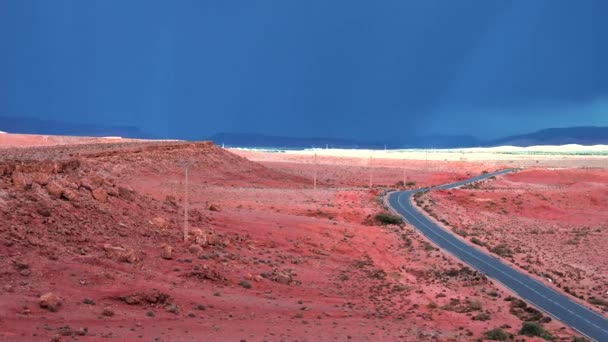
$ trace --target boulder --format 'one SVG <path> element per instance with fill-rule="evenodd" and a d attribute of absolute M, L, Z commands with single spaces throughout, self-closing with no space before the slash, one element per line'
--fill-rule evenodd
<path fill-rule="evenodd" d="M 162 258 L 167 260 L 172 259 L 173 248 L 169 245 L 163 245 L 161 248 L 161 256 Z"/>
<path fill-rule="evenodd" d="M 116 188 L 109 186 L 106 190 L 108 196 L 117 197 L 119 196 L 119 194 Z"/>
<path fill-rule="evenodd" d="M 116 246 L 112 246 L 108 244 L 104 244 L 103 248 L 105 252 L 107 257 L 114 260 L 122 262 L 133 263 L 137 261 L 137 257 L 135 251 L 132 249 L 128 249 Z"/>
<path fill-rule="evenodd" d="M 196 244 L 192 244 L 191 246 L 190 244 L 189 251 L 190 253 L 198 256 L 201 252 L 202 254 L 203 249 L 202 247 Z"/>
<path fill-rule="evenodd" d="M 48 159 L 37 164 L 36 169 L 36 171 L 45 174 L 53 174 L 58 172 L 59 167 L 57 163 Z"/>
<path fill-rule="evenodd" d="M 48 184 L 50 180 L 51 176 L 50 174 L 40 172 L 36 172 L 32 174 L 33 182 L 42 186 L 44 186 Z"/>
<path fill-rule="evenodd" d="M 91 193 L 94 199 L 100 202 L 105 203 L 107 200 L 107 195 L 106 191 L 102 188 L 96 188 L 91 191 Z"/>
<path fill-rule="evenodd" d="M 78 195 L 75 190 L 69 189 L 64 189 L 61 196 L 69 201 L 76 201 L 78 197 Z"/>
<path fill-rule="evenodd" d="M 14 186 L 20 189 L 25 189 L 28 184 L 28 182 L 25 176 L 22 172 L 16 171 L 12 173 L 12 181 Z"/>
<path fill-rule="evenodd" d="M 213 245 L 217 245 L 220 241 L 219 237 L 217 235 L 213 230 L 209 230 L 193 229 L 191 232 L 194 238 L 194 243 L 201 246 Z"/>
<path fill-rule="evenodd" d="M 150 224 L 152 224 L 158 228 L 162 229 L 166 229 L 168 226 L 168 221 L 165 219 L 161 217 L 156 217 L 149 221 Z"/>
<path fill-rule="evenodd" d="M 39 306 L 44 309 L 48 310 L 52 312 L 56 312 L 62 304 L 61 300 L 58 296 L 53 293 L 49 292 L 50 293 L 46 293 L 39 297 L 38 302 Z"/>
<path fill-rule="evenodd" d="M 61 197 L 63 192 L 63 188 L 55 181 L 51 181 L 46 185 L 46 189 L 49 194 L 52 198 L 58 199 Z"/>
<path fill-rule="evenodd" d="M 118 188 L 118 197 L 127 201 L 133 201 L 135 197 L 134 195 L 134 191 L 131 188 L 120 186 Z"/>
<path fill-rule="evenodd" d="M 104 179 L 100 176 L 95 174 L 93 174 L 86 177 L 81 180 L 81 186 L 91 191 L 94 189 L 101 187 L 104 183 Z"/>

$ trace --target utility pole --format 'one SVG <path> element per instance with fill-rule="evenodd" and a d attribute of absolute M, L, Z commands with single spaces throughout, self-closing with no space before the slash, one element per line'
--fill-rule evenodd
<path fill-rule="evenodd" d="M 369 188 L 371 189 L 373 185 L 373 173 L 372 160 L 372 156 L 370 156 L 369 159 L 369 163 L 368 163 L 370 171 L 369 182 Z"/>
<path fill-rule="evenodd" d="M 406 184 L 406 178 L 405 163 L 405 159 L 403 159 L 402 162 L 403 179 L 403 185 L 405 188 Z"/>
<path fill-rule="evenodd" d="M 189 220 L 188 216 L 189 212 L 188 205 L 189 204 L 188 199 L 188 183 L 189 169 L 193 166 L 198 164 L 198 161 L 185 160 L 181 161 L 177 161 L 178 165 L 184 169 L 185 178 L 184 197 L 184 220 L 183 235 L 184 243 L 186 243 L 188 239 L 188 232 L 189 234 L 188 226 L 188 222 Z"/>
<path fill-rule="evenodd" d="M 317 170 L 318 164 L 317 157 L 317 153 L 315 153 L 314 156 L 314 166 L 313 183 L 313 190 L 316 190 L 317 186 Z"/>

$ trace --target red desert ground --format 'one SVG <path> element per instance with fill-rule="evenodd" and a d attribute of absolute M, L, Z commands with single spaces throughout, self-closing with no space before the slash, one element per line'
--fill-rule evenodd
<path fill-rule="evenodd" d="M 453 190 L 427 192 L 421 199 L 428 213 L 450 230 L 498 257 L 606 315 L 608 308 L 607 246 L 608 242 L 608 156 L 561 153 L 557 148 L 549 153 L 501 153 L 500 149 L 449 151 L 419 151 L 341 151 L 337 150 L 274 152 L 223 149 L 208 142 L 158 141 L 0 134 L 0 341 L 478 341 L 487 340 L 542 341 L 542 337 L 530 337 L 519 334 L 523 321 L 534 321 L 557 341 L 584 341 L 578 333 L 521 301 L 509 291 L 431 245 L 407 223 L 383 224 L 382 192 L 386 189 L 409 187 L 440 184 L 507 167 L 520 166 L 522 171 Z M 184 198 L 184 175 L 179 161 L 198 161 L 189 171 L 189 242 L 183 242 Z M 313 174 L 318 174 L 317 189 L 313 189 Z"/>

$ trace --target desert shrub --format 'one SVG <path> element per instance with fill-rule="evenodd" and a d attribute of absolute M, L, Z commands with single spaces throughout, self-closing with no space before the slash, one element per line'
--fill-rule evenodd
<path fill-rule="evenodd" d="M 388 212 L 384 212 L 376 215 L 375 218 L 377 221 L 383 224 L 398 224 L 402 222 L 402 218 L 399 216 L 392 214 Z"/>
<path fill-rule="evenodd" d="M 405 185 L 403 181 L 399 181 L 395 183 L 396 188 L 397 187 L 401 187 Z"/>
<path fill-rule="evenodd" d="M 481 310 L 482 308 L 481 302 L 477 300 L 470 300 L 468 303 L 468 307 L 470 311 L 474 311 Z"/>
<path fill-rule="evenodd" d="M 404 184 L 408 187 L 411 187 L 415 186 L 416 183 L 413 181 L 409 181 Z"/>
<path fill-rule="evenodd" d="M 482 321 L 486 321 L 490 319 L 490 315 L 487 313 L 483 312 L 473 316 L 472 320 Z"/>
<path fill-rule="evenodd" d="M 467 237 L 468 235 L 467 231 L 463 229 L 455 228 L 453 228 L 454 233 L 463 237 Z"/>
<path fill-rule="evenodd" d="M 490 173 L 486 170 L 483 170 L 482 173 L 483 174 L 487 174 Z"/>
<path fill-rule="evenodd" d="M 242 280 L 244 281 L 239 282 L 239 285 L 246 289 L 250 289 L 252 286 L 248 281 Z"/>
<path fill-rule="evenodd" d="M 600 306 L 604 306 L 604 307 L 608 308 L 608 300 L 606 300 L 599 298 L 593 297 L 589 297 L 588 300 L 589 303 Z"/>
<path fill-rule="evenodd" d="M 498 341 L 508 341 L 510 338 L 509 334 L 508 334 L 503 330 L 500 328 L 496 328 L 489 331 L 485 332 L 484 337 L 489 340 Z"/>
<path fill-rule="evenodd" d="M 513 252 L 506 244 L 502 243 L 492 248 L 490 248 L 490 251 L 493 253 L 503 257 L 511 257 L 513 253 Z"/>
<path fill-rule="evenodd" d="M 522 327 L 518 333 L 529 337 L 540 337 L 546 340 L 552 340 L 552 338 L 551 334 L 542 327 L 539 323 L 533 322 L 523 322 Z"/>
<path fill-rule="evenodd" d="M 476 237 L 472 237 L 470 241 L 475 244 L 481 246 L 485 246 L 486 244 L 482 241 Z"/>
<path fill-rule="evenodd" d="M 572 340 L 572 342 L 589 342 L 589 340 L 583 337 L 574 337 Z"/>

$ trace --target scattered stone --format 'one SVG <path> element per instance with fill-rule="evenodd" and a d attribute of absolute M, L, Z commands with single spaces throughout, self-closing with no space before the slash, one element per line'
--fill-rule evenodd
<path fill-rule="evenodd" d="M 167 311 L 168 312 L 172 313 L 177 314 L 179 313 L 179 309 L 177 305 L 174 303 L 168 303 L 165 308 Z"/>
<path fill-rule="evenodd" d="M 52 198 L 58 199 L 62 196 L 63 190 L 63 188 L 55 181 L 51 181 L 46 185 L 46 189 L 49 194 Z"/>
<path fill-rule="evenodd" d="M 93 299 L 89 298 L 84 298 L 83 303 L 89 305 L 96 305 L 95 301 Z"/>
<path fill-rule="evenodd" d="M 46 173 L 38 172 L 37 172 L 33 174 L 33 182 L 42 186 L 44 186 L 48 184 L 50 180 L 51 175 Z"/>
<path fill-rule="evenodd" d="M 94 199 L 102 203 L 105 203 L 107 200 L 107 192 L 102 188 L 97 188 L 93 190 L 92 189 L 91 193 Z"/>
<path fill-rule="evenodd" d="M 162 258 L 167 260 L 172 259 L 173 255 L 173 248 L 169 245 L 164 245 L 160 248 L 162 248 L 161 252 L 161 256 Z"/>
<path fill-rule="evenodd" d="M 94 191 L 93 190 L 102 186 L 104 182 L 103 178 L 95 174 L 93 174 L 88 177 L 83 178 L 80 185 L 84 188 L 90 191 Z"/>
<path fill-rule="evenodd" d="M 127 201 L 133 201 L 135 197 L 134 198 L 134 193 L 133 189 L 127 187 L 119 186 L 118 189 L 118 197 Z"/>
<path fill-rule="evenodd" d="M 73 190 L 69 189 L 64 189 L 62 193 L 62 197 L 72 202 L 76 200 L 78 197 L 77 193 Z"/>
<path fill-rule="evenodd" d="M 171 195 L 167 195 L 165 199 L 165 203 L 166 203 L 172 206 L 177 206 L 177 201 L 175 196 Z"/>
<path fill-rule="evenodd" d="M 193 244 L 189 247 L 189 251 L 190 253 L 198 256 L 201 252 L 202 254 L 203 248 L 201 246 L 194 244 Z"/>
<path fill-rule="evenodd" d="M 25 189 L 28 184 L 26 183 L 28 183 L 24 174 L 18 171 L 14 171 L 12 175 L 12 181 L 14 186 L 20 189 Z"/>
<path fill-rule="evenodd" d="M 19 271 L 27 269 L 29 269 L 29 264 L 20 260 L 13 260 L 12 263 L 15 270 Z"/>
<path fill-rule="evenodd" d="M 108 244 L 104 244 L 103 248 L 106 253 L 106 256 L 111 259 L 122 262 L 133 263 L 137 261 L 137 257 L 135 251 L 132 249 L 126 249 L 121 247 L 113 246 Z"/>
<path fill-rule="evenodd" d="M 154 225 L 158 228 L 162 229 L 166 229 L 168 226 L 168 221 L 165 219 L 161 217 L 156 217 L 149 221 L 150 224 Z"/>
<path fill-rule="evenodd" d="M 108 196 L 117 197 L 119 195 L 117 190 L 113 187 L 110 187 L 106 189 Z"/>
<path fill-rule="evenodd" d="M 49 207 L 44 205 L 39 205 L 37 209 L 38 214 L 42 216 L 43 217 L 49 217 L 51 216 L 51 212 Z"/>
<path fill-rule="evenodd" d="M 108 317 L 114 316 L 115 313 L 114 312 L 111 308 L 107 307 L 105 307 L 102 311 L 102 315 Z"/>
<path fill-rule="evenodd" d="M 58 311 L 58 310 L 62 303 L 59 297 L 53 293 L 49 292 L 39 297 L 38 302 L 38 303 L 40 307 L 49 311 L 54 312 Z"/>
<path fill-rule="evenodd" d="M 117 297 L 115 298 L 130 305 L 150 304 L 153 305 L 160 304 L 164 304 L 171 296 L 167 294 L 156 290 L 149 293 L 138 292 L 122 296 Z"/>

